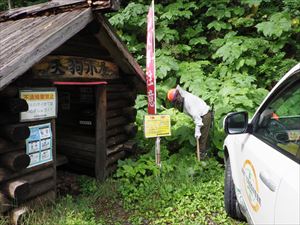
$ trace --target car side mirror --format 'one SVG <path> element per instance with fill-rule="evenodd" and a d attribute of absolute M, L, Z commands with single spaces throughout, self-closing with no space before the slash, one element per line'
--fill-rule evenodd
<path fill-rule="evenodd" d="M 229 113 L 226 117 L 224 121 L 224 125 L 225 133 L 228 134 L 239 134 L 246 133 L 248 129 L 248 113 L 246 112 L 239 112 L 235 113 Z"/>

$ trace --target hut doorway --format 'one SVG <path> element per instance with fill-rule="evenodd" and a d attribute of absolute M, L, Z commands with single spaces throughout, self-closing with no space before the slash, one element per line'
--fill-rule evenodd
<path fill-rule="evenodd" d="M 101 180 L 105 179 L 106 157 L 106 82 L 54 82 L 57 88 L 58 96 L 58 116 L 56 122 L 57 144 L 57 152 L 67 157 L 70 167 L 78 173 L 83 173 L 92 175 Z"/>

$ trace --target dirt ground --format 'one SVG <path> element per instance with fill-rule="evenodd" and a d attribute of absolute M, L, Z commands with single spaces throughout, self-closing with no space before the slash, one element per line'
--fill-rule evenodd
<path fill-rule="evenodd" d="M 69 172 L 64 170 L 58 170 L 57 173 L 57 193 L 59 197 L 62 197 L 68 194 L 74 196 L 76 196 L 80 194 L 81 193 L 80 186 L 78 179 L 78 175 L 74 173 Z"/>

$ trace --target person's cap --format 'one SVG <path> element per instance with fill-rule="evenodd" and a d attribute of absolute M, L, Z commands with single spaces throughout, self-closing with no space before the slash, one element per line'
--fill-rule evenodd
<path fill-rule="evenodd" d="M 170 89 L 167 94 L 167 97 L 170 102 L 171 102 L 175 99 L 176 95 L 176 89 Z"/>

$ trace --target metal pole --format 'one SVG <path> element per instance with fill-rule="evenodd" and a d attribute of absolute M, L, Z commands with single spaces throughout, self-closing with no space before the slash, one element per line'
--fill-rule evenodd
<path fill-rule="evenodd" d="M 155 147 L 155 155 L 156 163 L 161 169 L 161 160 L 160 143 L 160 137 L 158 137 L 156 138 Z M 155 72 L 156 74 L 156 69 L 155 52 L 155 21 L 154 4 L 154 0 L 152 0 L 151 6 L 153 10 L 153 37 L 154 41 L 153 39 L 154 59 L 154 66 Z M 157 110 L 155 105 L 155 114 L 157 114 Z M 155 100 L 156 98 L 156 94 L 157 94 L 155 89 Z M 155 88 L 156 86 L 156 78 L 155 80 Z"/>
<path fill-rule="evenodd" d="M 158 137 L 156 138 L 155 147 L 156 163 L 161 169 L 161 160 L 160 145 L 160 137 Z"/>

